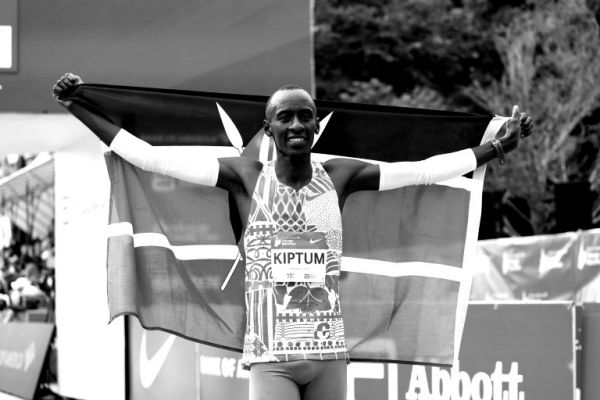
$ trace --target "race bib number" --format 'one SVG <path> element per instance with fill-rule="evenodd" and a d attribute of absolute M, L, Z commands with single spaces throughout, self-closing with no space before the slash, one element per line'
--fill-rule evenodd
<path fill-rule="evenodd" d="M 271 263 L 273 280 L 277 282 L 324 282 L 326 269 L 327 255 L 327 244 L 325 236 L 323 232 L 305 232 L 301 233 L 287 232 L 278 232 L 271 237 Z"/>

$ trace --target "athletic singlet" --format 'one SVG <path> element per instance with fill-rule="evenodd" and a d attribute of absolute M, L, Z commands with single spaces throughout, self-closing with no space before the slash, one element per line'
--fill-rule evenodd
<path fill-rule="evenodd" d="M 312 180 L 298 191 L 279 182 L 275 172 L 275 162 L 271 161 L 264 165 L 256 184 L 252 199 L 244 241 L 246 258 L 245 293 L 247 322 L 245 335 L 243 361 L 246 367 L 253 363 L 287 361 L 310 359 L 315 360 L 346 359 L 347 355 L 344 337 L 344 330 L 338 293 L 342 247 L 342 224 L 337 194 L 330 178 L 319 162 L 312 162 Z"/>

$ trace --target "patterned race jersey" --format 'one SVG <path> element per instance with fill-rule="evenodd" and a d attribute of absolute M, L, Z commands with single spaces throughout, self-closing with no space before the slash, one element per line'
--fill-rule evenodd
<path fill-rule="evenodd" d="M 255 363 L 311 359 L 318 360 L 347 358 L 343 324 L 338 293 L 338 286 L 342 248 L 342 224 L 337 194 L 328 175 L 319 162 L 312 162 L 312 180 L 298 191 L 279 182 L 275 173 L 275 161 L 264 164 L 254 191 L 246 230 L 244 234 L 244 245 L 246 257 L 245 288 L 247 323 L 245 337 L 243 361 L 246 366 Z"/>

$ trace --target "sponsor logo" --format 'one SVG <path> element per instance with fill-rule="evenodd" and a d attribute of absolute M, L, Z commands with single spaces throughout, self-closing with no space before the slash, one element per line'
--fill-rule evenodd
<path fill-rule="evenodd" d="M 539 271 L 540 275 L 544 275 L 550 271 L 556 269 L 560 269 L 564 267 L 564 263 L 562 259 L 567 253 L 569 247 L 566 246 L 562 248 L 557 250 L 546 250 L 542 248 L 540 251 L 539 267 Z"/>
<path fill-rule="evenodd" d="M 243 368 L 242 360 L 239 358 L 212 356 L 201 355 L 200 358 L 200 373 L 204 375 L 228 378 L 247 379 L 249 378 L 249 371 L 244 369 Z"/>
<path fill-rule="evenodd" d="M 582 244 L 579 250 L 578 264 L 578 268 L 581 270 L 587 267 L 595 267 L 600 266 L 600 246 L 590 246 L 586 247 Z"/>
<path fill-rule="evenodd" d="M 291 232 L 278 232 L 274 234 L 273 233 L 271 242 L 273 248 L 278 249 L 296 250 L 303 249 L 326 249 L 327 247 L 325 240 L 325 234 L 322 232 L 303 232 L 299 233 Z M 318 242 L 320 245 L 315 246 Z"/>
<path fill-rule="evenodd" d="M 147 389 L 153 384 L 164 364 L 175 340 L 175 336 L 171 335 L 164 341 L 157 352 L 149 359 L 147 355 L 147 332 L 143 331 L 140 345 L 139 366 L 139 374 L 141 385 Z"/>
<path fill-rule="evenodd" d="M 36 347 L 34 342 L 31 342 L 25 350 L 21 352 L 17 351 L 0 350 L 0 367 L 3 367 L 19 371 L 27 372 L 36 357 Z"/>
<path fill-rule="evenodd" d="M 468 372 L 459 370 L 459 365 L 449 370 L 436 367 L 431 367 L 431 376 L 429 377 L 425 366 L 413 366 L 408 390 L 405 394 L 405 400 L 525 400 L 525 393 L 519 390 L 519 384 L 523 382 L 523 375 L 519 374 L 519 362 L 512 362 L 508 372 L 503 373 L 503 362 L 497 361 L 494 370 L 491 374 L 484 372 L 476 372 L 471 376 Z"/>
<path fill-rule="evenodd" d="M 502 273 L 506 274 L 510 272 L 517 272 L 522 270 L 522 260 L 527 256 L 526 252 L 507 251 L 502 253 Z"/>
<path fill-rule="evenodd" d="M 522 291 L 522 296 L 520 297 L 524 300 L 542 300 L 547 299 L 549 298 L 549 294 L 547 291 L 543 292 L 532 292 Z"/>

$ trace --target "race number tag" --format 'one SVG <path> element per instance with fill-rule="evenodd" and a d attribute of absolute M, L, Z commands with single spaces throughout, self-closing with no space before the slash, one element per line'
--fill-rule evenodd
<path fill-rule="evenodd" d="M 300 233 L 290 232 L 278 232 L 271 237 L 271 263 L 273 280 L 277 282 L 325 282 L 327 244 L 324 232 L 304 232 Z"/>

